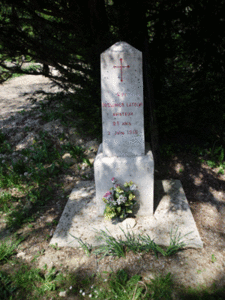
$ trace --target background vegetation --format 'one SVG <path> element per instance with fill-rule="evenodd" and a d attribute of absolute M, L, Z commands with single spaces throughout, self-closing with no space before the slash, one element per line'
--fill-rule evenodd
<path fill-rule="evenodd" d="M 187 137 L 189 141 L 202 141 L 212 143 L 219 140 L 219 145 L 224 143 L 224 96 L 225 92 L 224 63 L 224 51 L 225 39 L 224 35 L 225 21 L 223 13 L 225 2 L 217 0 L 183 1 L 148 0 L 138 1 L 118 0 L 61 0 L 55 1 L 3 0 L 0 13 L 1 82 L 5 80 L 15 73 L 44 74 L 66 89 L 72 88 L 77 91 L 72 102 L 79 104 L 80 109 L 85 115 L 92 116 L 92 122 L 101 118 L 100 104 L 99 57 L 101 52 L 118 40 L 124 40 L 142 51 L 144 59 L 143 65 L 145 93 L 145 123 L 147 140 L 151 141 L 154 152 L 157 160 L 158 139 L 162 142 L 176 139 L 181 140 L 185 143 Z M 23 61 L 35 61 L 43 64 L 43 68 L 28 70 L 24 68 Z M 49 70 L 49 66 L 56 68 L 60 75 L 54 77 Z M 101 133 L 101 123 L 99 121 L 97 131 Z"/>

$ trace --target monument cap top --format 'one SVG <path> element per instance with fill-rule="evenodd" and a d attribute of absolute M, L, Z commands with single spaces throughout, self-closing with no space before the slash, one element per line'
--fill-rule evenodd
<path fill-rule="evenodd" d="M 102 54 L 104 54 L 104 53 L 109 51 L 118 52 L 123 52 L 132 53 L 137 52 L 135 53 L 140 52 L 141 54 L 141 51 L 140 51 L 129 44 L 123 41 L 119 41 L 121 42 L 118 42 L 114 44 L 103 52 Z"/>

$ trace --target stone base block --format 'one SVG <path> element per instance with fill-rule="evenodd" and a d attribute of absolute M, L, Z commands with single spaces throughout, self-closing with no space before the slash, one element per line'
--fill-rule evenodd
<path fill-rule="evenodd" d="M 95 186 L 93 181 L 82 181 L 77 184 L 71 193 L 53 236 L 50 244 L 54 245 L 57 243 L 59 247 L 71 247 L 80 248 L 79 239 L 86 243 L 95 247 L 105 243 L 97 238 L 102 230 L 107 231 L 116 238 L 127 240 L 122 230 L 136 236 L 140 234 L 145 236 L 149 235 L 154 242 L 162 246 L 169 246 L 171 242 L 171 234 L 177 241 L 179 236 L 181 242 L 185 243 L 185 247 L 198 248 L 202 248 L 203 244 L 193 217 L 180 180 L 156 180 L 155 183 L 154 195 L 156 207 L 156 210 L 153 216 L 141 216 L 134 218 L 129 218 L 122 221 L 114 222 L 107 220 L 102 217 L 97 216 L 99 209 L 95 197 Z"/>
<path fill-rule="evenodd" d="M 154 182 L 154 162 L 152 153 L 148 144 L 146 142 L 146 155 L 140 156 L 123 157 L 119 157 L 115 156 L 111 157 L 104 156 L 102 144 L 99 146 L 98 153 L 95 159 L 94 164 L 94 170 L 96 190 L 96 201 L 99 208 L 99 216 L 103 215 L 104 211 L 105 205 L 102 199 L 104 195 L 112 186 L 111 178 L 114 177 L 117 179 L 117 183 L 121 185 L 131 180 L 138 186 L 138 190 L 136 191 L 137 199 L 138 204 L 134 215 L 141 216 L 148 216 L 153 215 L 153 204 Z"/>

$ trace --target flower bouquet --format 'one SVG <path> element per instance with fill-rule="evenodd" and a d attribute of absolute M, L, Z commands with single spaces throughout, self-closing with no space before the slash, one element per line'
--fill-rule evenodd
<path fill-rule="evenodd" d="M 123 189 L 120 185 L 116 184 L 116 179 L 113 177 L 111 180 L 113 184 L 113 187 L 104 195 L 102 200 L 103 200 L 106 205 L 104 212 L 104 214 L 105 218 L 110 220 L 118 217 L 122 219 L 126 218 L 129 214 L 132 214 L 132 210 L 135 203 L 136 203 L 134 191 L 137 190 L 137 187 L 132 181 L 124 183 L 124 187 Z"/>

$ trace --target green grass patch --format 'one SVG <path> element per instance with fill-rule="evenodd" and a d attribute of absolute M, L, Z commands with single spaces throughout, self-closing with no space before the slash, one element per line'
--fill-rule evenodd
<path fill-rule="evenodd" d="M 4 240 L 6 241 L 0 242 L 0 262 L 7 261 L 14 253 L 15 255 L 15 251 L 23 239 L 24 238 L 20 238 L 20 239 L 9 241 L 8 239 Z"/>
<path fill-rule="evenodd" d="M 21 227 L 22 225 L 27 223 L 34 222 L 37 216 L 37 211 L 45 205 L 48 201 L 52 199 L 54 192 L 51 188 L 52 187 L 44 185 L 40 185 L 36 188 L 32 187 L 28 190 L 26 195 L 22 199 L 18 200 L 16 207 L 11 207 L 8 212 L 6 216 L 6 223 L 8 227 L 17 228 Z"/>
<path fill-rule="evenodd" d="M 9 144 L 5 138 L 6 137 L 2 137 L 2 142 L 0 144 L 0 153 L 3 154 L 8 154 L 12 153 L 12 149 L 10 144 Z"/>
<path fill-rule="evenodd" d="M 69 274 L 65 275 L 57 270 L 55 267 L 48 269 L 46 264 L 42 269 L 29 266 L 25 264 L 18 261 L 12 261 L 15 270 L 9 274 L 0 271 L 0 285 L 1 299 L 5 300 L 12 299 L 30 299 L 58 299 L 59 291 L 65 291 L 69 294 L 73 295 L 78 293 L 78 281 L 76 276 Z"/>
<path fill-rule="evenodd" d="M 16 291 L 16 287 L 14 286 L 10 276 L 7 273 L 0 271 L 0 291 L 1 299 L 4 300 L 12 300 L 13 298 L 12 294 Z"/>
<path fill-rule="evenodd" d="M 212 286 L 207 288 L 205 287 L 191 288 L 189 287 L 188 289 L 184 288 L 178 289 L 180 290 L 176 293 L 179 295 L 179 299 L 182 300 L 222 300 L 224 299 L 225 291 L 225 287 L 222 287 L 218 288 L 214 283 Z"/>
<path fill-rule="evenodd" d="M 79 292 L 82 299 L 88 299 L 92 298 L 102 300 L 104 299 L 113 300 L 117 299 L 124 300 L 152 299 L 157 300 L 168 300 L 172 299 L 172 288 L 173 284 L 170 272 L 165 276 L 159 276 L 152 279 L 150 284 L 143 281 L 140 275 L 129 276 L 126 270 L 120 270 L 116 273 L 112 272 L 106 279 L 101 276 L 98 277 L 95 284 L 89 284 L 89 286 L 81 288 Z"/>
<path fill-rule="evenodd" d="M 7 192 L 3 192 L 1 193 L 0 194 L 0 212 L 1 210 L 4 214 L 5 213 L 9 212 L 11 205 L 12 207 L 12 202 L 13 202 L 17 201 L 16 197 L 14 197 L 10 194 L 12 193 Z"/>
<path fill-rule="evenodd" d="M 0 131 L 0 146 L 6 139 L 6 138 L 4 134 L 3 134 L 1 130 Z"/>
<path fill-rule="evenodd" d="M 96 248 L 93 252 L 96 255 L 100 255 L 100 260 L 106 256 L 126 257 L 126 252 L 132 251 L 134 253 L 140 253 L 153 252 L 157 259 L 159 253 L 164 256 L 170 256 L 174 254 L 183 249 L 187 245 L 181 240 L 187 235 L 183 236 L 178 232 L 178 228 L 177 227 L 174 233 L 171 229 L 170 238 L 170 245 L 167 247 L 162 247 L 158 245 L 147 235 L 141 235 L 143 234 L 136 235 L 131 231 L 126 233 L 121 229 L 123 233 L 125 238 L 115 238 L 107 229 L 106 231 L 102 230 L 98 233 L 97 239 L 101 242 L 101 245 Z M 92 246 L 84 242 L 79 238 L 72 236 L 77 240 L 84 251 L 89 257 L 93 248 Z"/>

